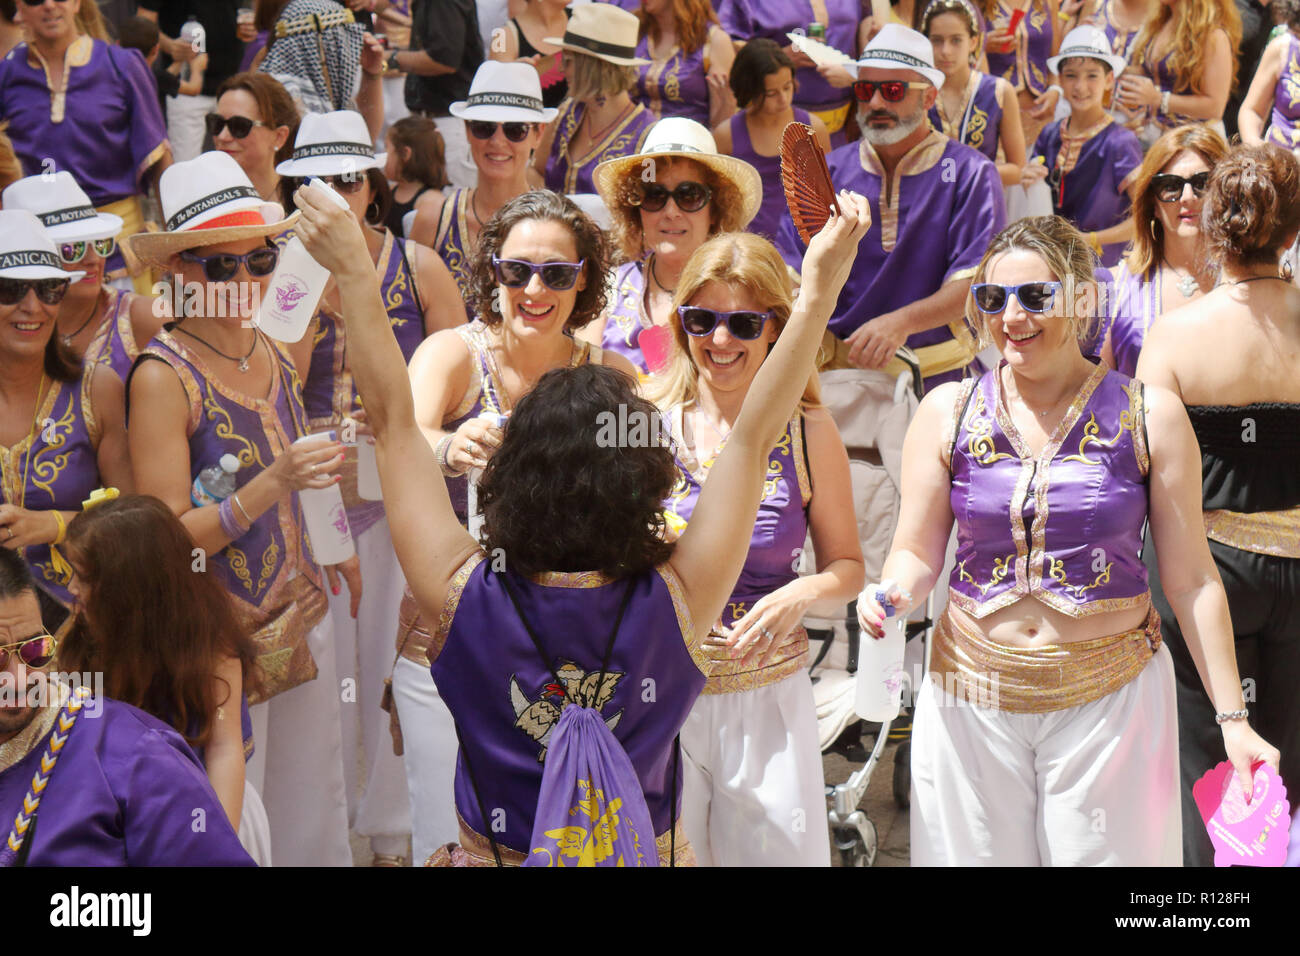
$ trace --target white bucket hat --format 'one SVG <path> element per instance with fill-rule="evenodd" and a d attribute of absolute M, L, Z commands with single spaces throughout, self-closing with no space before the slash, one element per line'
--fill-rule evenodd
<path fill-rule="evenodd" d="M 25 209 L 0 209 L 0 278 L 25 280 L 62 279 L 77 281 L 86 276 L 86 271 L 65 271 L 53 241 L 35 214 Z"/>
<path fill-rule="evenodd" d="M 43 174 L 19 179 L 4 189 L 0 201 L 5 209 L 24 209 L 34 213 L 41 222 L 50 238 L 54 243 L 97 240 L 115 237 L 122 231 L 123 220 L 116 215 L 97 212 L 70 172 L 60 171 L 48 178 Z"/>
<path fill-rule="evenodd" d="M 141 259 L 162 264 L 173 254 L 187 249 L 257 237 L 271 236 L 289 230 L 298 217 L 297 211 L 286 218 L 280 204 L 262 200 L 244 171 L 230 155 L 211 150 L 192 160 L 172 164 L 160 177 L 159 190 L 166 231 L 139 233 L 125 240 L 130 251 Z"/>
<path fill-rule="evenodd" d="M 1109 41 L 1104 31 L 1096 27 L 1085 25 L 1071 30 L 1064 38 L 1059 54 L 1046 60 L 1051 72 L 1059 75 L 1060 64 L 1067 58 L 1085 57 L 1099 60 L 1109 65 L 1113 74 L 1117 76 L 1123 72 L 1127 66 L 1125 58 L 1114 55 Z"/>
<path fill-rule="evenodd" d="M 933 47 L 929 39 L 916 31 L 895 23 L 885 25 L 867 45 L 857 63 L 858 68 L 896 69 L 909 69 L 921 75 L 937 89 L 943 86 L 945 75 L 934 66 Z"/>
<path fill-rule="evenodd" d="M 636 15 L 613 4 L 596 2 L 572 7 L 572 14 L 563 37 L 546 37 L 543 42 L 574 52 L 590 55 L 617 65 L 628 66 L 648 65 L 651 61 L 635 55 L 639 37 L 640 22 Z"/>
<path fill-rule="evenodd" d="M 763 189 L 761 176 L 751 164 L 738 158 L 719 154 L 712 134 L 702 124 L 684 117 L 670 117 L 658 121 L 648 131 L 640 153 L 601 162 L 594 170 L 593 178 L 599 194 L 610 209 L 618 205 L 619 183 L 630 173 L 640 174 L 647 159 L 674 157 L 687 158 L 711 169 L 717 174 L 733 183 L 741 193 L 742 201 L 741 229 L 747 226 L 761 207 Z"/>
<path fill-rule="evenodd" d="M 292 157 L 276 166 L 276 172 L 283 176 L 292 177 L 332 176 L 362 171 L 382 165 L 375 154 L 366 122 L 359 112 L 351 110 L 339 110 L 326 113 L 309 113 L 303 117 L 295 142 Z"/>
<path fill-rule="evenodd" d="M 539 75 L 534 68 L 525 63 L 487 60 L 480 65 L 475 74 L 466 100 L 452 103 L 449 108 L 450 115 L 469 121 L 548 123 L 555 119 L 558 110 L 544 107 Z"/>

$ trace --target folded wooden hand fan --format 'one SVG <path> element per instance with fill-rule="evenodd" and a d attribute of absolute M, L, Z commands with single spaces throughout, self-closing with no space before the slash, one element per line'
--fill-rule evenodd
<path fill-rule="evenodd" d="M 836 200 L 824 152 L 816 141 L 813 129 L 805 124 L 793 122 L 785 127 L 782 137 L 781 160 L 782 183 L 791 217 L 802 241 L 806 244 L 822 229 L 829 217 L 829 209 L 833 207 L 838 215 L 841 211 Z"/>

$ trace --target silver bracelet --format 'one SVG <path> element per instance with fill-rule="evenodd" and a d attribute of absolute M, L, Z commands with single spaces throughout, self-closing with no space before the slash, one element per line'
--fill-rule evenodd
<path fill-rule="evenodd" d="M 237 491 L 231 496 L 236 507 L 238 507 L 239 511 L 242 515 L 246 524 L 251 527 L 254 522 L 238 498 Z"/>
<path fill-rule="evenodd" d="M 1229 721 L 1241 719 L 1246 719 L 1248 716 L 1248 710 L 1243 709 L 1235 711 L 1216 714 L 1215 718 L 1216 724 L 1221 725 Z"/>
<path fill-rule="evenodd" d="M 448 462 L 449 447 L 455 433 L 444 436 L 434 448 L 435 458 L 444 476 L 451 477 L 457 477 L 462 474 L 451 467 Z"/>
<path fill-rule="evenodd" d="M 1159 109 L 1159 115 L 1168 115 L 1171 91 L 1166 89 L 1162 92 Z"/>

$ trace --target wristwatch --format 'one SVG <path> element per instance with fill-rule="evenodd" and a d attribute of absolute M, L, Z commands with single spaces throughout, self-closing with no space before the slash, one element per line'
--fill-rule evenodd
<path fill-rule="evenodd" d="M 398 73 L 402 71 L 398 63 L 398 53 L 400 52 L 395 50 L 390 53 L 386 61 L 386 70 L 389 72 Z"/>

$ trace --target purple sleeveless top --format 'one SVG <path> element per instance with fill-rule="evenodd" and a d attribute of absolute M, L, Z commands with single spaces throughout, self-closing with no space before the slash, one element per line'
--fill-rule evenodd
<path fill-rule="evenodd" d="M 1112 14 L 1115 0 L 1103 0 L 1102 5 L 1098 13 L 1083 22 L 1099 27 L 1105 34 L 1110 44 L 1113 55 L 1128 58 L 1131 46 L 1139 30 L 1126 30 L 1119 26 Z"/>
<path fill-rule="evenodd" d="M 91 374 L 87 371 L 72 383 L 46 379 L 46 394 L 34 420 L 35 428 L 17 444 L 8 448 L 0 447 L 0 502 L 36 511 L 54 510 L 80 512 L 84 500 L 102 484 L 98 470 L 97 451 L 100 435 L 90 396 Z M 75 603 L 62 576 L 54 570 L 48 543 L 22 548 L 22 554 L 40 587 L 67 609 Z"/>
<path fill-rule="evenodd" d="M 471 262 L 474 250 L 470 242 L 466 219 L 470 190 L 466 188 L 453 190 L 449 205 L 444 205 L 444 215 L 438 226 L 433 247 L 440 256 L 455 279 L 465 304 L 468 322 L 475 319 L 470 302 L 470 290 Z"/>
<path fill-rule="evenodd" d="M 485 412 L 503 414 L 513 410 L 513 404 L 508 394 L 501 384 L 501 373 L 487 341 L 488 328 L 476 320 L 455 330 L 465 343 L 471 355 L 471 375 L 469 384 L 461 400 L 443 424 L 443 429 L 452 433 L 465 422 Z M 466 476 L 445 477 L 453 509 L 463 525 L 467 522 L 468 508 L 468 480 Z M 573 349 L 569 368 L 590 362 L 602 365 L 602 350 L 575 339 L 571 339 Z"/>
<path fill-rule="evenodd" d="M 1129 377 L 1134 375 L 1146 332 L 1154 320 L 1162 311 L 1160 284 L 1156 279 L 1134 276 L 1128 270 L 1127 263 L 1122 262 L 1114 273 L 1114 293 L 1110 325 L 1111 344 L 1117 371 Z"/>
<path fill-rule="evenodd" d="M 1285 49 L 1279 77 L 1275 90 L 1275 96 L 1269 127 L 1264 137 L 1265 141 L 1293 151 L 1300 151 L 1300 39 L 1293 33 L 1287 31 Z"/>
<path fill-rule="evenodd" d="M 1013 50 L 1005 53 L 986 52 L 990 75 L 1004 77 L 1016 91 L 1025 89 L 1036 96 L 1042 94 L 1050 84 L 1050 71 L 1046 62 L 1050 58 L 1054 27 L 1046 2 L 1032 1 L 1018 29 Z M 1006 26 L 1014 10 L 1001 0 L 997 0 L 994 18 L 1001 21 L 1002 26 Z M 990 33 L 995 29 L 991 19 L 987 27 Z"/>
<path fill-rule="evenodd" d="M 634 101 L 634 107 L 626 116 L 607 131 L 601 141 L 582 157 L 570 157 L 569 144 L 578 131 L 586 108 L 584 103 L 570 99 L 561 108 L 555 122 L 555 135 L 544 178 L 547 189 L 564 194 L 587 194 L 596 192 L 593 177 L 594 168 L 601 162 L 635 154 L 640 151 L 649 128 L 658 120 L 648 109 Z"/>
<path fill-rule="evenodd" d="M 648 366 L 639 346 L 639 337 L 642 329 L 648 327 L 651 321 L 645 310 L 645 279 L 643 262 L 629 262 L 618 268 L 614 278 L 614 293 L 602 337 L 602 347 L 625 356 L 637 367 L 648 374 Z"/>
<path fill-rule="evenodd" d="M 338 316 L 323 308 L 317 312 L 319 323 L 315 333 L 310 370 L 302 392 L 310 431 L 320 431 L 336 427 L 362 407 L 347 357 L 346 328 Z M 425 337 L 424 318 L 417 304 L 406 240 L 397 239 L 387 230 L 375 270 L 381 277 L 381 294 L 394 334 L 407 363 Z M 384 516 L 383 502 L 360 499 L 356 489 L 356 446 L 349 446 L 346 450 L 341 486 L 352 534 L 359 536 Z"/>
<path fill-rule="evenodd" d="M 429 650 L 433 679 L 460 729 L 491 820 L 483 821 L 466 769 L 463 750 L 458 757 L 454 799 L 458 814 L 475 833 L 486 834 L 494 821 L 505 827 L 494 834 L 499 844 L 523 853 L 528 851 L 544 765 L 546 744 L 573 683 L 599 671 L 611 627 L 627 586 L 627 579 L 611 579 L 598 572 L 555 572 L 528 579 L 510 574 L 522 608 L 567 686 L 556 685 L 482 551 L 472 554 L 455 576 Z M 611 698 L 599 710 L 630 757 L 658 834 L 669 830 L 673 804 L 679 802 L 683 775 L 678 773 L 677 792 L 671 792 L 674 740 L 704 685 L 703 658 L 676 573 L 666 564 L 636 576 L 634 590 L 613 648 L 609 672 L 615 679 Z"/>
<path fill-rule="evenodd" d="M 707 37 L 704 45 L 688 56 L 679 46 L 674 46 L 670 55 L 666 60 L 638 67 L 637 85 L 632 94 L 633 99 L 649 109 L 656 120 L 672 116 L 686 117 L 709 127 L 709 97 L 704 60 L 707 44 Z M 652 60 L 648 36 L 643 36 L 637 46 L 635 56 Z"/>
<path fill-rule="evenodd" d="M 1032 456 L 1008 414 L 1003 400 L 1000 367 L 964 383 L 956 405 L 950 443 L 951 503 L 957 526 L 956 565 L 949 580 L 950 600 L 973 617 L 981 618 L 1030 596 L 1073 618 L 1144 606 L 1149 600 L 1146 571 L 1141 561 L 1142 531 L 1147 515 L 1147 473 L 1149 468 L 1141 384 L 1098 365 L 1070 406 L 1052 438 L 1037 456 Z"/>
<path fill-rule="evenodd" d="M 763 188 L 763 195 L 759 211 L 746 230 L 774 241 L 783 216 L 788 216 L 788 209 L 780 175 L 780 153 L 770 156 L 757 153 L 753 145 L 745 119 L 746 113 L 742 111 L 734 115 L 730 121 L 732 143 L 731 156 L 749 162 L 759 173 Z M 810 116 L 808 112 L 796 107 L 794 111 L 794 122 L 810 125 Z"/>
<path fill-rule="evenodd" d="M 1141 65 L 1158 89 L 1168 90 L 1175 95 L 1187 93 L 1191 90 L 1190 82 L 1185 80 L 1176 73 L 1171 65 L 1172 49 L 1157 61 L 1151 62 L 1151 43 L 1143 51 Z M 1206 122 L 1173 112 L 1162 114 L 1150 109 L 1147 114 L 1150 120 L 1166 131 L 1187 123 L 1202 124 Z"/>
<path fill-rule="evenodd" d="M 278 367 L 267 399 L 255 399 L 236 394 L 211 374 L 203 360 L 172 332 L 175 323 L 168 323 L 141 353 L 165 361 L 177 374 L 190 402 L 188 429 L 191 480 L 227 453 L 235 455 L 242 465 L 235 478 L 240 488 L 265 469 L 298 437 L 308 432 L 305 412 L 300 397 L 301 387 L 288 357 L 269 339 L 258 333 L 276 358 Z M 319 571 L 309 552 L 297 494 L 291 494 L 257 518 L 247 533 L 207 559 L 209 573 L 217 574 L 244 621 L 255 629 L 293 599 L 296 578 L 305 577 L 316 591 L 320 590 Z"/>
<path fill-rule="evenodd" d="M 130 311 L 132 303 L 137 295 L 133 292 L 111 289 L 112 294 L 104 317 L 83 358 L 84 366 L 108 365 L 125 384 L 135 359 L 139 353 L 139 348 L 135 340 Z"/>
<path fill-rule="evenodd" d="M 950 124 L 944 121 L 937 102 L 929 111 L 929 120 L 934 127 L 955 140 L 971 147 L 982 153 L 992 161 L 996 162 L 999 143 L 1000 124 L 1003 112 L 997 98 L 997 77 L 973 70 L 964 98 L 965 106 L 960 116 L 952 117 Z"/>

